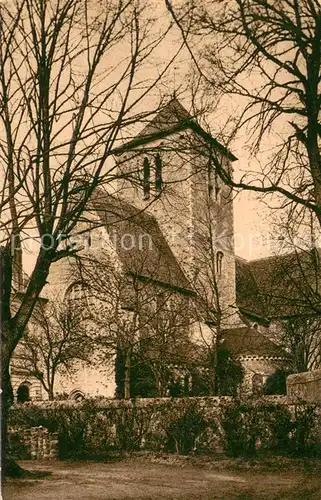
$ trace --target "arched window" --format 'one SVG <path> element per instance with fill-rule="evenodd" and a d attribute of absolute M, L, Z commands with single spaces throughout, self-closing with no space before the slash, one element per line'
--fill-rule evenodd
<path fill-rule="evenodd" d="M 155 157 L 155 189 L 158 194 L 161 192 L 163 182 L 162 177 L 162 161 L 159 153 L 157 153 Z"/>
<path fill-rule="evenodd" d="M 92 237 L 90 231 L 86 236 L 86 245 L 84 245 L 88 248 L 90 248 L 92 244 Z"/>
<path fill-rule="evenodd" d="M 80 390 L 73 390 L 70 394 L 68 398 L 68 399 L 73 400 L 77 402 L 80 402 L 84 400 L 85 398 L 85 394 Z"/>
<path fill-rule="evenodd" d="M 25 383 L 23 383 L 18 387 L 17 394 L 17 402 L 20 403 L 24 403 L 28 401 L 30 401 L 30 391 L 29 384 Z"/>
<path fill-rule="evenodd" d="M 223 259 L 224 255 L 222 251 L 218 251 L 216 254 L 216 271 L 219 276 L 222 274 L 222 267 Z"/>
<path fill-rule="evenodd" d="M 144 158 L 143 169 L 143 185 L 144 195 L 144 199 L 148 199 L 150 195 L 150 166 L 149 161 L 147 157 Z"/>

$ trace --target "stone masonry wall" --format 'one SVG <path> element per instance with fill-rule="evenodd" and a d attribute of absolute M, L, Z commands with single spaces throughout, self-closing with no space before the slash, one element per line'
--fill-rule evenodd
<path fill-rule="evenodd" d="M 10 420 L 20 425 L 19 433 L 20 441 L 25 444 L 31 458 L 56 458 L 57 435 L 48 433 L 41 427 L 27 430 L 21 427 L 22 423 L 26 424 L 30 421 L 45 419 L 50 427 L 59 429 L 59 458 L 85 458 L 85 456 L 102 456 L 110 450 L 133 450 L 142 449 L 158 451 L 167 450 L 169 433 L 180 431 L 175 423 L 180 421 L 182 434 L 176 434 L 177 439 L 187 439 L 186 430 L 198 437 L 194 441 L 193 450 L 220 453 L 226 449 L 226 435 L 224 428 L 225 409 L 234 401 L 229 397 L 196 397 L 192 398 L 165 398 L 126 400 L 93 400 L 89 402 L 78 403 L 67 401 L 40 403 L 11 408 Z M 250 406 L 265 406 L 266 410 L 271 412 L 271 405 L 278 404 L 288 407 L 292 414 L 295 407 L 292 402 L 284 396 L 268 396 L 252 402 Z M 195 428 L 195 414 L 205 421 L 205 428 Z"/>
<path fill-rule="evenodd" d="M 316 403 L 321 403 L 321 369 L 313 370 L 314 371 L 295 374 L 288 376 L 287 381 L 287 395 L 292 398 L 297 398 L 305 400 L 309 402 Z"/>
<path fill-rule="evenodd" d="M 48 429 L 41 426 L 38 427 L 9 429 L 9 444 L 12 454 L 17 456 L 17 459 L 31 459 L 35 460 L 48 459 L 58 459 L 58 433 L 49 433 Z"/>

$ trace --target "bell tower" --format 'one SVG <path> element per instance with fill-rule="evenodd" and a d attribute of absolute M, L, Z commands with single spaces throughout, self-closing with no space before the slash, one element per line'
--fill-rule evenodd
<path fill-rule="evenodd" d="M 147 125 L 136 138 L 120 147 L 116 152 L 116 160 L 121 177 L 117 187 L 120 198 L 153 215 L 180 265 L 196 291 L 203 295 L 208 304 L 208 309 L 217 309 L 219 295 L 220 307 L 224 311 L 227 325 L 232 325 L 229 318 L 235 311 L 235 271 L 233 206 L 231 189 L 222 183 L 211 160 L 214 147 L 216 156 L 225 168 L 231 169 L 231 163 L 237 158 L 202 129 L 175 97 Z"/>

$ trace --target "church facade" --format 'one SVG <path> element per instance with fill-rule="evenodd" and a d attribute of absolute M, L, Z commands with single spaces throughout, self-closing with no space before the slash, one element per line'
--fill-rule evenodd
<path fill-rule="evenodd" d="M 231 189 L 222 183 L 215 170 L 213 156 L 229 170 L 233 170 L 234 155 L 204 131 L 177 100 L 173 99 L 157 115 L 136 138 L 114 150 L 116 175 L 112 190 L 98 189 L 88 206 L 88 210 L 67 242 L 77 241 L 81 247 L 76 259 L 68 258 L 53 264 L 43 296 L 48 302 L 58 300 L 73 308 L 77 303 L 84 307 L 84 299 L 99 327 L 92 327 L 100 339 L 105 335 L 105 347 L 92 355 L 92 363 L 79 363 L 72 376 L 64 375 L 57 378 L 55 392 L 68 394 L 72 398 L 91 396 L 115 397 L 115 366 L 117 353 L 121 347 L 126 373 L 126 361 L 133 352 L 133 346 L 143 342 L 148 353 L 159 395 L 169 395 L 163 380 L 167 365 L 179 371 L 179 367 L 199 364 L 200 353 L 209 348 L 226 348 L 241 361 L 245 370 L 245 390 L 251 391 L 259 376 L 262 382 L 277 369 L 287 364 L 287 355 L 261 331 L 252 318 L 245 320 L 238 307 L 237 286 L 242 288 L 235 277 L 238 266 L 234 250 L 233 201 Z M 38 379 L 13 368 L 12 375 L 15 394 L 28 389 L 32 399 L 47 398 Z"/>

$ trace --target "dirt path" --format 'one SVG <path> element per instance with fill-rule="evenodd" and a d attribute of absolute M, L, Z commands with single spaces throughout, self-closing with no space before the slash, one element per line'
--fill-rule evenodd
<path fill-rule="evenodd" d="M 27 480 L 8 480 L 3 487 L 3 500 L 94 500 L 161 499 L 174 500 L 184 499 L 189 500 L 240 499 L 292 499 L 321 499 L 321 476 L 315 473 L 307 472 L 301 467 L 292 468 L 292 470 L 267 472 L 246 470 L 239 471 L 231 469 L 230 465 L 225 466 L 219 463 L 204 467 L 189 465 L 182 467 L 177 464 L 166 465 L 133 459 L 129 459 L 116 463 L 35 462 L 22 462 L 24 467 L 34 470 L 48 470 L 53 473 L 46 478 Z"/>

